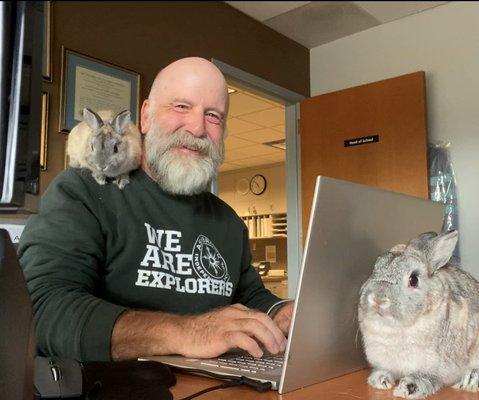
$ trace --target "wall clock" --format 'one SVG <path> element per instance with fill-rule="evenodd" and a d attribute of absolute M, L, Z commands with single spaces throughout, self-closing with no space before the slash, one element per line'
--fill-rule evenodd
<path fill-rule="evenodd" d="M 261 174 L 257 174 L 252 177 L 250 181 L 250 190 L 253 194 L 257 195 L 261 195 L 265 191 L 267 186 L 267 182 L 266 178 L 262 175 Z"/>
<path fill-rule="evenodd" d="M 245 178 L 240 178 L 236 183 L 236 192 L 241 195 L 245 195 L 249 193 L 250 189 L 249 186 L 249 180 Z"/>

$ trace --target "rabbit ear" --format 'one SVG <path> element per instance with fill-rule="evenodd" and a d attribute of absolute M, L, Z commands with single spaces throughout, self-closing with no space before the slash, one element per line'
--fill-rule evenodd
<path fill-rule="evenodd" d="M 409 242 L 407 247 L 411 250 L 415 250 L 422 253 L 425 253 L 429 247 L 431 239 L 432 239 L 438 235 L 434 232 L 425 232 L 413 239 Z"/>
<path fill-rule="evenodd" d="M 404 244 L 399 244 L 395 246 L 389 250 L 389 252 L 394 253 L 400 253 L 404 252 L 407 246 Z"/>
<path fill-rule="evenodd" d="M 126 110 L 125 110 L 121 112 L 113 119 L 113 120 L 111 124 L 115 130 L 117 132 L 121 134 L 125 132 L 128 125 L 131 121 L 131 115 L 130 111 Z"/>
<path fill-rule="evenodd" d="M 458 240 L 458 232 L 459 231 L 456 230 L 440 235 L 430 240 L 428 249 L 427 253 L 427 258 L 432 272 L 434 272 L 442 267 L 447 264 L 452 256 Z"/>
<path fill-rule="evenodd" d="M 96 130 L 103 126 L 105 124 L 104 123 L 100 116 L 92 110 L 88 108 L 84 108 L 83 111 L 83 119 L 92 130 Z"/>

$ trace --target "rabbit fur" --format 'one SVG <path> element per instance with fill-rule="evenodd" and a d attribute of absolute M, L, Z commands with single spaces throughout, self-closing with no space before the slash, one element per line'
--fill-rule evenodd
<path fill-rule="evenodd" d="M 67 151 L 70 167 L 88 168 L 92 173 L 93 178 L 101 185 L 105 184 L 107 178 L 114 178 L 114 182 L 122 190 L 129 181 L 129 172 L 139 167 L 141 159 L 141 135 L 137 127 L 132 123 L 130 111 L 125 110 L 116 115 L 113 111 L 105 110 L 97 113 L 85 107 L 83 111 L 83 121 L 75 126 L 71 131 L 68 138 Z"/>
<path fill-rule="evenodd" d="M 371 276 L 361 288 L 358 312 L 358 318 L 366 357 L 373 368 L 367 382 L 375 388 L 390 389 L 399 381 L 393 392 L 394 396 L 414 399 L 429 396 L 444 386 L 453 385 L 458 389 L 477 392 L 479 388 L 479 282 L 466 272 L 448 263 L 452 255 L 457 242 L 457 230 L 445 234 L 423 233 L 406 244 L 397 245 L 377 259 Z"/>

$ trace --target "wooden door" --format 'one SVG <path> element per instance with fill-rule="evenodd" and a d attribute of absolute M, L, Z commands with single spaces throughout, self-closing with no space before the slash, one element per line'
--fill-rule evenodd
<path fill-rule="evenodd" d="M 301 173 L 303 229 L 305 239 L 308 224 L 316 177 L 322 175 L 382 188 L 424 198 L 428 198 L 425 74 L 421 71 L 414 73 L 309 98 L 300 103 Z"/>

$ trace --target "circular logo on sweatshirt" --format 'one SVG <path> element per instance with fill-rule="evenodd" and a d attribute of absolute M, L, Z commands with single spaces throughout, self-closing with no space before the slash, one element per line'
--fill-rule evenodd
<path fill-rule="evenodd" d="M 200 277 L 205 278 L 222 279 L 226 280 L 228 279 L 226 263 L 222 256 L 211 241 L 205 235 L 199 235 L 196 241 L 193 250 L 193 266 L 196 272 Z"/>

